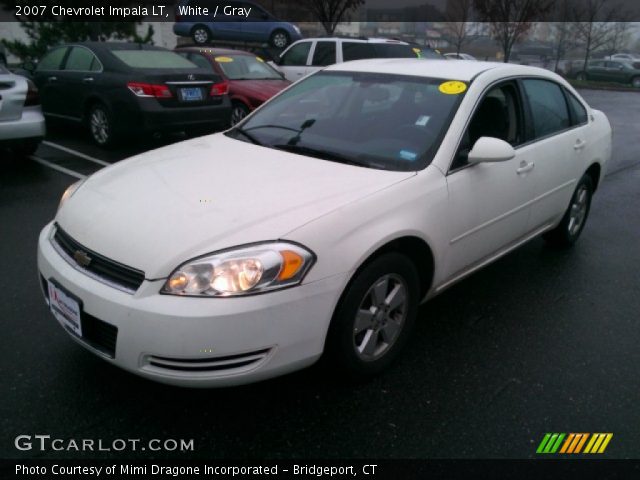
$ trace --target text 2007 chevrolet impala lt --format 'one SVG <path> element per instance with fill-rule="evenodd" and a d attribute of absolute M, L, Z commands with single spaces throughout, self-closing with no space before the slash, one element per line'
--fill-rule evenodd
<path fill-rule="evenodd" d="M 579 238 L 611 153 L 611 127 L 604 113 L 590 108 L 569 84 L 551 72 L 531 67 L 493 63 L 388 59 L 358 61 L 332 66 L 289 87 L 229 131 L 176 144 L 125 160 L 71 186 L 64 194 L 54 220 L 43 229 L 39 241 L 39 268 L 44 292 L 53 315 L 77 342 L 119 367 L 157 381 L 186 386 L 225 386 L 256 381 L 306 367 L 324 355 L 341 372 L 364 377 L 386 368 L 405 345 L 420 304 L 471 273 L 540 234 L 555 245 L 570 246 Z"/>

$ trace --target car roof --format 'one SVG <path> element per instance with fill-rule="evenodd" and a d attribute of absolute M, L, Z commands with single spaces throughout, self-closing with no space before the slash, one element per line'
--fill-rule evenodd
<path fill-rule="evenodd" d="M 385 38 L 371 37 L 360 37 L 338 36 L 326 36 L 324 37 L 317 37 L 305 38 L 298 41 L 325 41 L 338 40 L 361 43 L 382 43 L 389 44 L 410 45 L 406 41 Z"/>
<path fill-rule="evenodd" d="M 83 46 L 95 50 L 166 50 L 168 49 L 148 44 L 128 42 L 109 42 L 87 41 L 82 42 L 69 42 L 60 46 Z"/>
<path fill-rule="evenodd" d="M 227 48 L 214 48 L 193 46 L 189 46 L 181 47 L 176 47 L 176 51 L 198 52 L 201 53 L 215 55 L 239 55 L 256 56 L 256 54 L 246 51 Z"/>
<path fill-rule="evenodd" d="M 504 71 L 505 75 L 526 75 L 545 76 L 549 78 L 555 78 L 551 72 L 541 68 L 505 63 L 463 60 L 457 61 L 430 59 L 409 59 L 399 58 L 397 59 L 376 59 L 358 60 L 334 65 L 327 68 L 328 71 L 347 71 L 398 74 L 402 75 L 452 79 L 468 82 L 486 71 Z"/>

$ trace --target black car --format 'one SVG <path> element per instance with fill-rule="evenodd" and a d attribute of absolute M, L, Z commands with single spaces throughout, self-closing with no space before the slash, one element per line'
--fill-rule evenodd
<path fill-rule="evenodd" d="M 228 85 L 219 75 L 199 67 L 183 57 L 166 49 L 142 44 L 107 42 L 85 42 L 54 47 L 41 59 L 33 75 L 41 94 L 43 111 L 47 118 L 70 120 L 86 125 L 94 141 L 101 146 L 110 146 L 124 135 L 141 132 L 190 131 L 206 132 L 227 128 L 230 116 L 230 101 L 228 97 Z"/>

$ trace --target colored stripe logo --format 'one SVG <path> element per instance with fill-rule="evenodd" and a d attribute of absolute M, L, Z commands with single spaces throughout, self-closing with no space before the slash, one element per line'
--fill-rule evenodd
<path fill-rule="evenodd" d="M 536 451 L 537 454 L 600 454 L 604 453 L 613 436 L 613 433 L 571 433 L 567 434 L 563 433 L 546 433 L 543 438 Z"/>

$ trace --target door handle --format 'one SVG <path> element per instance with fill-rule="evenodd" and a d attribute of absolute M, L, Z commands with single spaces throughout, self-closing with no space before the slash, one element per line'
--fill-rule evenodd
<path fill-rule="evenodd" d="M 83 79 L 83 83 L 90 83 L 94 82 L 94 78 L 92 77 L 86 77 Z"/>
<path fill-rule="evenodd" d="M 55 82 L 57 81 L 57 77 L 53 76 L 49 76 L 51 77 L 48 77 L 48 81 L 51 82 Z"/>
<path fill-rule="evenodd" d="M 523 174 L 529 172 L 534 169 L 535 165 L 533 162 L 527 163 L 523 161 L 524 162 L 521 162 L 520 166 L 516 171 L 518 175 Z"/>
<path fill-rule="evenodd" d="M 587 144 L 587 142 L 579 139 L 575 144 L 574 146 L 574 150 L 578 151 L 583 149 Z"/>

